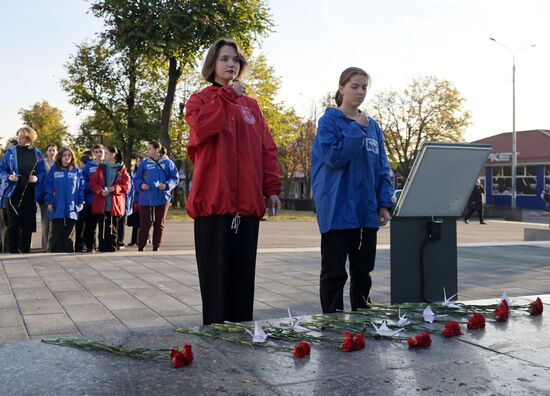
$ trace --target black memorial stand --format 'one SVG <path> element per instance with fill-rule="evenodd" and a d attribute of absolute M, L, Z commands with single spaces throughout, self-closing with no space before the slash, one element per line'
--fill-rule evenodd
<path fill-rule="evenodd" d="M 443 287 L 448 298 L 457 292 L 457 254 L 456 217 L 442 217 L 434 219 L 430 217 L 404 217 L 397 216 L 392 218 L 390 230 L 391 274 L 391 304 L 443 301 Z"/>

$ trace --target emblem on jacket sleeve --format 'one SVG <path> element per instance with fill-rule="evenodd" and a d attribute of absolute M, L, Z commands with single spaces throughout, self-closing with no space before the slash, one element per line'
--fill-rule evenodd
<path fill-rule="evenodd" d="M 244 120 L 249 124 L 255 124 L 256 122 L 256 120 L 250 108 L 245 106 L 240 105 L 239 107 Z"/>
<path fill-rule="evenodd" d="M 365 138 L 363 142 L 363 145 L 367 151 L 370 151 L 376 154 L 380 153 L 379 152 L 378 142 L 375 140 L 367 138 Z"/>

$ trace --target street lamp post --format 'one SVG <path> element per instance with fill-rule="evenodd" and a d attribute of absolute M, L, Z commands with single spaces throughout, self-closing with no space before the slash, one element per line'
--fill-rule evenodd
<path fill-rule="evenodd" d="M 519 49 L 514 51 L 510 48 L 502 43 L 498 41 L 494 38 L 488 38 L 491 40 L 500 45 L 509 51 L 512 55 L 513 64 L 512 71 L 512 85 L 513 87 L 512 98 L 513 101 L 512 106 L 512 163 L 511 206 L 512 208 L 516 208 L 516 203 L 517 191 L 516 187 L 517 161 L 517 148 L 516 125 L 515 84 L 515 75 L 516 71 L 515 60 L 516 56 L 519 52 L 529 48 L 535 47 L 536 43 Z"/>

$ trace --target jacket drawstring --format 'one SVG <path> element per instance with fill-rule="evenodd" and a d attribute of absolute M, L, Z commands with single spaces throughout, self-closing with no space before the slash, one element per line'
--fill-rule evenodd
<path fill-rule="evenodd" d="M 360 231 L 360 240 L 358 248 L 358 250 L 360 250 L 362 246 L 362 240 L 363 232 L 363 228 L 361 228 Z"/>
<path fill-rule="evenodd" d="M 236 233 L 237 235 L 241 217 L 239 213 L 238 212 L 232 220 L 231 226 L 231 230 L 235 230 L 235 235 Z"/>

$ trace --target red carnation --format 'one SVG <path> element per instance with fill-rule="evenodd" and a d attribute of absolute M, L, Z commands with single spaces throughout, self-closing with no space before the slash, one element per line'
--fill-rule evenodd
<path fill-rule="evenodd" d="M 353 350 L 360 350 L 364 348 L 365 348 L 366 343 L 365 342 L 364 334 L 360 333 L 358 333 L 354 336 L 353 341 Z"/>
<path fill-rule="evenodd" d="M 408 342 L 409 348 L 418 348 L 423 347 L 425 348 L 430 347 L 432 342 L 430 334 L 428 332 L 424 332 L 419 334 L 414 338 L 410 337 L 408 338 Z"/>
<path fill-rule="evenodd" d="M 193 357 L 192 346 L 189 344 L 184 344 L 183 351 L 182 351 L 175 347 L 172 347 L 170 351 L 170 357 L 173 363 L 173 368 L 178 368 L 190 365 L 192 364 L 194 356 Z"/>
<path fill-rule="evenodd" d="M 344 352 L 352 352 L 353 350 L 353 334 L 349 332 L 344 332 L 343 335 L 342 341 L 340 347 Z"/>
<path fill-rule="evenodd" d="M 495 310 L 495 318 L 497 322 L 505 322 L 508 320 L 509 312 L 509 308 L 508 304 L 506 300 L 502 300 L 500 304 Z"/>
<path fill-rule="evenodd" d="M 475 312 L 469 319 L 468 317 L 468 321 L 467 328 L 470 329 L 480 329 L 485 328 L 485 323 L 486 321 L 484 316 L 480 313 Z"/>
<path fill-rule="evenodd" d="M 294 347 L 293 356 L 295 358 L 303 358 L 309 355 L 310 353 L 311 347 L 310 349 L 310 344 L 306 342 L 301 342 Z"/>
<path fill-rule="evenodd" d="M 457 336 L 462 334 L 460 327 L 460 326 L 456 321 L 452 321 L 447 323 L 446 323 L 442 333 L 443 336 L 448 337 L 452 337 Z"/>
<path fill-rule="evenodd" d="M 364 348 L 366 344 L 364 338 L 364 334 L 360 333 L 355 334 L 355 335 L 350 332 L 344 332 L 342 340 L 340 347 L 344 352 L 350 352 L 360 350 Z"/>
<path fill-rule="evenodd" d="M 529 311 L 532 316 L 537 316 L 542 314 L 543 312 L 543 304 L 541 299 L 539 298 L 541 297 L 537 297 L 536 301 L 530 304 Z"/>

